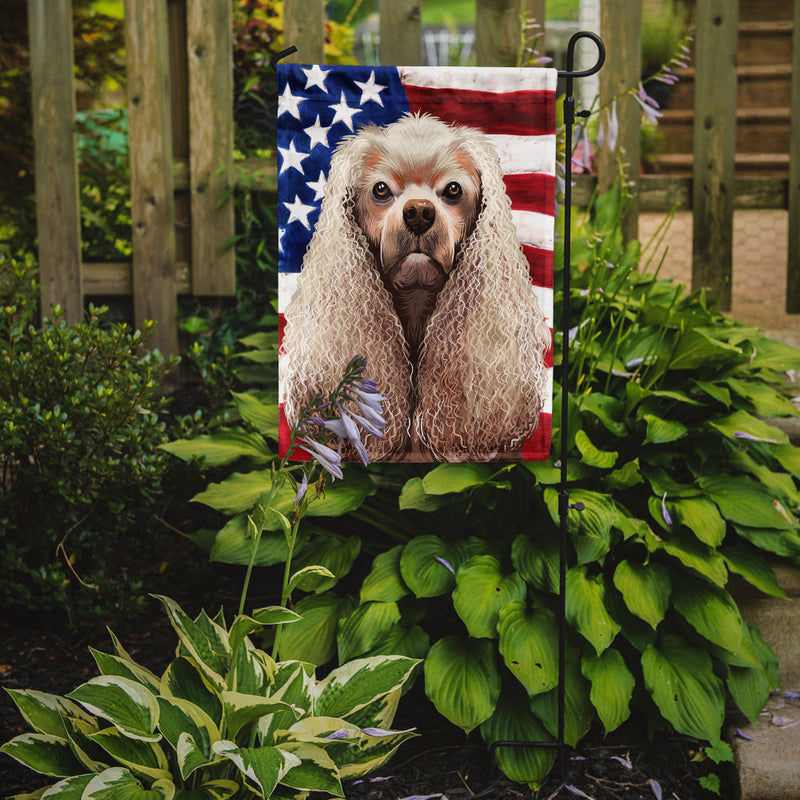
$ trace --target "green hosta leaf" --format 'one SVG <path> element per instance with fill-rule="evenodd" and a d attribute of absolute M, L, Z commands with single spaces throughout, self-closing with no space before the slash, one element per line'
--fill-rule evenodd
<path fill-rule="evenodd" d="M 781 430 L 744 411 L 739 410 L 726 417 L 710 421 L 709 424 L 726 436 L 733 439 L 750 437 L 777 444 L 784 444 L 788 442 L 788 435 Z"/>
<path fill-rule="evenodd" d="M 663 619 L 668 608 L 671 589 L 669 574 L 665 567 L 652 561 L 645 565 L 623 559 L 618 564 L 613 577 L 614 584 L 623 596 L 627 607 L 633 614 L 646 621 L 654 630 Z"/>
<path fill-rule="evenodd" d="M 632 487 L 644 482 L 640 469 L 639 459 L 637 458 L 626 463 L 618 469 L 610 473 L 606 477 L 606 482 L 609 489 L 621 491 Z"/>
<path fill-rule="evenodd" d="M 400 567 L 400 559 L 403 548 L 401 544 L 380 554 L 374 559 L 371 571 L 364 580 L 360 594 L 361 603 L 372 601 L 395 602 L 408 594 L 409 590 L 402 579 Z"/>
<path fill-rule="evenodd" d="M 788 529 L 797 527 L 797 521 L 784 507 L 757 483 L 748 478 L 739 476 L 720 475 L 719 476 L 701 478 L 700 483 L 718 507 L 725 518 L 735 523 L 754 528 Z"/>
<path fill-rule="evenodd" d="M 159 713 L 158 704 L 154 695 L 140 684 L 129 679 L 117 676 L 99 676 L 75 689 L 68 697 L 77 701 L 90 713 L 108 720 L 124 735 L 137 740 L 155 742 L 161 737 L 156 730 Z"/>
<path fill-rule="evenodd" d="M 316 589 L 324 590 L 333 586 L 337 581 L 337 576 L 326 567 L 318 565 L 305 566 L 294 572 L 290 579 L 287 589 L 291 592 L 298 587 L 305 591 L 312 591 Z"/>
<path fill-rule="evenodd" d="M 282 711 L 292 711 L 290 705 L 274 698 L 257 695 L 250 695 L 237 692 L 224 691 L 222 695 L 225 724 L 225 731 L 230 736 L 235 737 L 243 727 L 265 716 Z"/>
<path fill-rule="evenodd" d="M 513 600 L 522 600 L 526 593 L 526 584 L 517 572 L 507 575 L 503 574 L 498 560 L 491 556 L 475 556 L 457 570 L 456 581 L 457 587 L 453 594 L 453 605 L 456 612 L 465 624 L 470 635 L 477 638 L 495 638 L 498 615 L 501 608 L 507 603 Z"/>
<path fill-rule="evenodd" d="M 559 545 L 556 536 L 533 539 L 529 535 L 521 534 L 515 538 L 512 546 L 511 559 L 514 567 L 527 583 L 545 592 L 557 593 L 559 585 Z"/>
<path fill-rule="evenodd" d="M 396 603 L 392 602 L 371 602 L 361 605 L 348 616 L 340 620 L 338 638 L 339 662 L 343 663 L 357 656 L 363 655 L 381 641 L 395 624 L 399 622 L 401 616 Z"/>
<path fill-rule="evenodd" d="M 432 646 L 424 665 L 426 694 L 441 714 L 468 733 L 492 715 L 499 699 L 501 688 L 501 678 L 497 668 L 494 646 L 490 641 L 448 636 L 439 640 Z"/>
<path fill-rule="evenodd" d="M 729 390 L 718 384 L 697 380 L 691 381 L 702 391 L 710 396 L 719 403 L 726 407 L 730 407 L 732 400 Z"/>
<path fill-rule="evenodd" d="M 726 524 L 715 504 L 704 498 L 685 498 L 666 502 L 666 506 L 674 521 L 688 527 L 700 541 L 712 548 L 718 547 L 723 541 L 726 531 Z"/>
<path fill-rule="evenodd" d="M 695 369 L 706 366 L 711 362 L 720 360 L 724 363 L 734 363 L 742 358 L 741 349 L 715 339 L 695 328 L 687 328 L 680 336 L 678 343 L 673 352 L 668 368 L 672 370 L 685 369 Z"/>
<path fill-rule="evenodd" d="M 175 796 L 174 800 L 227 800 L 233 797 L 240 787 L 239 784 L 233 781 L 221 779 L 207 782 L 196 788 L 188 790 L 179 790 Z"/>
<path fill-rule="evenodd" d="M 404 582 L 418 597 L 432 597 L 440 595 L 451 590 L 455 583 L 455 573 L 468 556 L 466 544 L 462 541 L 449 544 L 433 535 L 425 535 L 414 538 L 404 547 L 400 561 L 401 574 Z"/>
<path fill-rule="evenodd" d="M 609 552 L 611 545 L 611 530 L 617 519 L 617 511 L 613 500 L 607 495 L 587 490 L 573 489 L 569 495 L 570 506 L 583 503 L 584 509 L 570 508 L 567 518 L 567 529 L 570 534 L 581 564 L 597 561 L 601 563 L 604 555 Z M 556 525 L 560 524 L 558 504 L 558 492 L 553 489 L 546 489 L 544 495 L 551 517 Z"/>
<path fill-rule="evenodd" d="M 580 661 L 577 651 L 570 650 L 567 654 L 565 674 L 565 711 L 564 742 L 574 747 L 588 731 L 595 716 L 589 697 L 590 685 L 583 677 L 580 670 Z M 557 736 L 558 728 L 558 688 L 548 692 L 533 696 L 530 700 L 531 710 L 543 723 L 551 736 Z"/>
<path fill-rule="evenodd" d="M 499 638 L 498 648 L 508 669 L 525 688 L 530 696 L 550 690 L 558 684 L 558 626 L 554 615 L 547 608 L 527 609 L 524 600 L 516 600 L 508 603 L 500 610 L 497 627 Z"/>
<path fill-rule="evenodd" d="M 491 717 L 479 726 L 481 735 L 485 743 L 489 746 L 498 741 L 524 741 L 547 742 L 553 739 L 541 723 L 531 712 L 524 692 L 510 683 L 503 690 L 495 710 Z M 555 749 L 538 747 L 514 747 L 502 746 L 495 750 L 496 764 L 508 778 L 516 782 L 526 784 L 535 790 L 549 773 L 555 761 Z"/>
<path fill-rule="evenodd" d="M 149 790 L 144 788 L 140 782 L 126 769 L 115 767 L 103 771 L 89 782 L 84 790 L 81 800 L 172 800 L 175 795 L 175 786 L 171 781 L 161 780 L 154 783 Z"/>
<path fill-rule="evenodd" d="M 759 590 L 772 597 L 786 598 L 785 592 L 779 584 L 774 572 L 767 562 L 756 549 L 745 543 L 725 545 L 721 550 L 722 555 L 729 570 L 741 576 Z"/>
<path fill-rule="evenodd" d="M 642 667 L 646 687 L 663 715 L 679 733 L 697 738 L 713 741 L 720 738 L 720 731 L 724 717 L 724 693 L 721 680 L 714 674 L 710 656 L 704 651 L 692 646 L 683 638 L 675 635 L 667 634 L 658 642 L 649 646 L 642 655 Z"/>
<path fill-rule="evenodd" d="M 300 759 L 292 754 L 271 746 L 252 748 L 240 748 L 232 741 L 222 740 L 215 743 L 213 747 L 215 753 L 230 760 L 242 774 L 247 776 L 261 791 L 264 797 L 269 797 L 279 782 L 292 768 L 300 765 Z"/>
<path fill-rule="evenodd" d="M 38 733 L 49 734 L 62 738 L 65 734 L 63 718 L 69 716 L 89 722 L 93 719 L 84 712 L 82 708 L 75 703 L 62 697 L 55 695 L 33 690 L 22 690 L 7 688 L 7 692 L 12 699 L 28 725 Z"/>
<path fill-rule="evenodd" d="M 353 660 L 335 669 L 317 685 L 313 706 L 315 715 L 338 717 L 349 720 L 355 713 L 381 698 L 398 693 L 417 667 L 419 661 L 399 656 L 381 656 Z M 379 726 L 385 726 L 392 723 L 382 720 Z"/>
<path fill-rule="evenodd" d="M 188 701 L 202 710 L 217 725 L 221 724 L 222 716 L 222 707 L 221 698 L 210 682 L 204 677 L 195 663 L 184 657 L 178 657 L 168 666 L 161 679 L 160 694 L 167 698 L 176 698 Z"/>
<path fill-rule="evenodd" d="M 451 499 L 442 495 L 427 494 L 425 491 L 422 478 L 416 477 L 408 480 L 403 487 L 399 499 L 399 510 L 416 510 L 424 512 L 430 512 L 435 511 L 449 504 Z"/>
<path fill-rule="evenodd" d="M 149 670 L 127 658 L 106 654 L 91 648 L 89 648 L 101 673 L 105 675 L 115 675 L 136 681 L 154 693 L 158 691 L 159 678 Z"/>
<path fill-rule="evenodd" d="M 238 514 L 230 519 L 216 535 L 210 550 L 210 560 L 224 563 L 248 565 L 252 557 L 253 541 L 248 529 L 248 518 L 246 514 Z M 254 559 L 254 566 L 270 566 L 285 561 L 288 553 L 285 538 L 282 533 L 270 533 L 265 530 L 260 538 Z M 296 546 L 302 547 L 307 540 L 308 524 L 300 527 L 300 532 Z M 274 520 L 274 514 L 269 518 Z"/>
<path fill-rule="evenodd" d="M 279 406 L 272 403 L 268 404 L 263 402 L 251 392 L 240 393 L 232 392 L 232 396 L 238 411 L 243 420 L 260 433 L 274 440 L 278 440 Z"/>
<path fill-rule="evenodd" d="M 603 424 L 605 428 L 617 437 L 625 437 L 627 430 L 623 406 L 617 398 L 595 392 L 581 398 L 580 405 L 581 411 L 585 411 L 593 415 Z"/>
<path fill-rule="evenodd" d="M 282 660 L 294 660 L 308 662 L 315 665 L 321 665 L 330 660 L 336 652 L 336 637 L 340 617 L 349 612 L 347 602 L 332 593 L 324 593 L 317 595 L 312 595 L 304 598 L 295 605 L 295 609 L 301 617 L 300 621 L 289 626 L 282 631 L 280 642 L 280 656 Z"/>
<path fill-rule="evenodd" d="M 751 369 L 773 370 L 779 372 L 783 372 L 790 369 L 800 369 L 800 359 L 797 348 L 782 342 L 764 337 L 759 337 L 757 347 L 750 363 Z"/>
<path fill-rule="evenodd" d="M 644 414 L 643 417 L 647 426 L 647 430 L 645 439 L 645 443 L 660 444 L 667 444 L 678 440 L 687 434 L 688 428 L 682 423 L 678 421 L 665 419 L 651 414 Z"/>
<path fill-rule="evenodd" d="M 772 387 L 760 380 L 752 381 L 744 381 L 728 377 L 725 382 L 736 394 L 752 403 L 755 413 L 763 417 L 795 416 L 797 412 L 790 399 Z"/>
<path fill-rule="evenodd" d="M 105 750 L 113 759 L 131 770 L 133 774 L 146 778 L 150 781 L 159 780 L 171 780 L 171 775 L 167 759 L 160 746 L 152 742 L 140 741 L 133 739 L 121 734 L 117 729 L 112 727 L 90 735 L 90 739 Z"/>
<path fill-rule="evenodd" d="M 247 458 L 256 464 L 263 464 L 275 457 L 260 434 L 250 433 L 240 429 L 219 427 L 210 434 L 197 436 L 192 439 L 169 442 L 158 446 L 185 461 L 198 460 L 204 467 L 211 468 L 232 463 L 240 458 Z"/>
<path fill-rule="evenodd" d="M 191 751 L 199 751 L 205 762 L 212 760 L 211 744 L 220 739 L 220 732 L 213 719 L 199 707 L 189 701 L 178 698 L 162 697 L 157 698 L 160 710 L 159 728 L 167 741 L 178 753 L 181 736 L 191 736 Z M 184 780 L 189 776 L 189 771 L 184 772 L 185 758 L 181 762 L 181 773 Z M 184 744 L 184 750 L 188 749 L 189 744 Z"/>
<path fill-rule="evenodd" d="M 724 586 L 727 581 L 727 570 L 721 555 L 699 541 L 693 536 L 673 532 L 665 539 L 656 541 L 652 535 L 648 540 L 648 545 L 651 550 L 660 550 L 677 559 L 686 566 L 693 569 L 719 586 Z"/>
<path fill-rule="evenodd" d="M 493 471 L 489 465 L 474 463 L 450 463 L 438 465 L 427 473 L 422 480 L 424 491 L 430 495 L 439 495 L 464 491 L 475 486 L 484 484 L 491 476 Z"/>
<path fill-rule="evenodd" d="M 322 592 L 331 588 L 350 571 L 351 567 L 361 548 L 361 538 L 357 536 L 340 536 L 329 534 L 325 536 L 314 537 L 299 553 L 293 562 L 293 567 L 298 570 L 312 566 L 320 566 L 329 570 L 332 576 L 309 574 L 300 579 L 297 586 L 304 591 Z"/>
<path fill-rule="evenodd" d="M 741 525 L 734 525 L 734 529 L 739 536 L 759 548 L 780 556 L 795 557 L 800 556 L 800 535 L 792 530 L 765 529 L 751 528 Z"/>
<path fill-rule="evenodd" d="M 783 468 L 787 470 L 792 475 L 796 477 L 800 477 L 800 447 L 790 444 L 779 445 L 771 448 L 772 455 L 776 458 Z"/>
<path fill-rule="evenodd" d="M 227 633 L 224 628 L 210 621 L 204 625 L 190 619 L 174 601 L 164 596 L 156 596 L 166 608 L 172 625 L 176 632 L 182 645 L 211 683 L 218 689 L 224 688 L 224 677 L 230 665 L 231 652 Z"/>
<path fill-rule="evenodd" d="M 288 771 L 281 780 L 282 784 L 291 788 L 306 791 L 321 791 L 337 797 L 344 797 L 337 766 L 324 749 L 311 743 L 286 741 L 280 745 L 280 749 L 299 758 L 301 763 Z"/>
<path fill-rule="evenodd" d="M 401 624 L 393 625 L 368 653 L 369 656 L 386 655 L 401 655 L 416 659 L 424 659 L 430 647 L 430 636 L 419 626 L 406 627 Z"/>
<path fill-rule="evenodd" d="M 621 725 L 630 716 L 630 703 L 635 683 L 635 678 L 628 669 L 621 654 L 615 649 L 609 648 L 599 656 L 589 653 L 582 660 L 582 673 L 591 683 L 590 699 L 598 714 L 607 735 Z"/>
<path fill-rule="evenodd" d="M 41 774 L 58 777 L 78 775 L 85 772 L 85 768 L 75 757 L 67 740 L 50 734 L 26 733 L 12 739 L 1 746 L 0 751 L 13 758 L 32 770 Z"/>
<path fill-rule="evenodd" d="M 730 666 L 727 679 L 727 687 L 737 706 L 748 718 L 752 722 L 756 722 L 765 703 L 773 687 L 764 669 L 760 667 L 742 667 Z"/>
<path fill-rule="evenodd" d="M 192 498 L 193 502 L 198 502 L 211 507 L 227 515 L 232 515 L 247 511 L 254 507 L 269 490 L 272 483 L 273 477 L 270 470 L 256 470 L 248 473 L 234 473 L 220 483 L 212 483 L 203 491 Z"/>
<path fill-rule="evenodd" d="M 602 574 L 592 577 L 587 574 L 586 567 L 573 567 L 567 571 L 566 586 L 566 616 L 569 623 L 590 642 L 599 655 L 609 646 L 621 628 L 620 624 L 611 616 L 606 607 L 605 601 L 606 585 Z"/>
<path fill-rule="evenodd" d="M 581 454 L 581 461 L 589 466 L 602 469 L 611 469 L 615 464 L 620 454 L 616 451 L 601 451 L 592 443 L 588 435 L 582 430 L 578 430 L 575 436 L 575 443 Z"/>
<path fill-rule="evenodd" d="M 726 590 L 700 579 L 685 575 L 673 583 L 672 601 L 675 608 L 702 636 L 726 650 L 736 651 L 742 639 L 742 621 L 737 607 Z"/>

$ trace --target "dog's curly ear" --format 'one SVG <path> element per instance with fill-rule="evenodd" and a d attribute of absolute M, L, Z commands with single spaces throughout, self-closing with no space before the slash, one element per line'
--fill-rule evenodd
<path fill-rule="evenodd" d="M 316 392 L 327 394 L 337 386 L 349 361 L 358 354 L 367 358 L 365 377 L 373 379 L 386 397 L 384 439 L 366 435 L 365 447 L 373 459 L 389 459 L 404 447 L 409 435 L 409 419 L 411 412 L 411 375 L 402 329 L 388 293 L 382 282 L 363 234 L 353 220 L 354 186 L 360 161 L 371 146 L 369 130 L 343 140 L 333 156 L 317 225 L 305 257 L 295 293 L 285 311 L 286 323 L 280 369 L 286 415 L 290 425 L 295 424 L 301 411 Z"/>
<path fill-rule="evenodd" d="M 442 460 L 491 460 L 501 454 L 519 449 L 538 425 L 548 377 L 544 359 L 551 343 L 550 329 L 540 309 L 530 279 L 527 261 L 520 249 L 496 153 L 486 137 L 463 128 L 456 134 L 464 138 L 461 146 L 470 154 L 481 176 L 482 205 L 475 229 L 463 248 L 429 322 L 420 361 L 417 410 L 413 422 L 420 440 Z"/>

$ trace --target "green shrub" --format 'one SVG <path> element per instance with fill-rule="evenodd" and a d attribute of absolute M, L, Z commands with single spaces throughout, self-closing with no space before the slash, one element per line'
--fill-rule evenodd
<path fill-rule="evenodd" d="M 101 673 L 63 697 L 30 690 L 8 690 L 32 731 L 3 744 L 1 751 L 52 780 L 47 797 L 144 798 L 155 800 L 221 800 L 248 797 L 303 800 L 312 791 L 343 798 L 341 779 L 360 777 L 380 767 L 413 732 L 390 730 L 402 690 L 419 662 L 401 657 L 358 660 L 317 680 L 312 665 L 294 661 L 277 662 L 252 644 L 248 635 L 267 625 L 283 626 L 298 620 L 297 614 L 279 606 L 255 610 L 252 616 L 239 615 L 228 629 L 221 612 L 213 619 L 204 612 L 192 620 L 173 600 L 161 597 L 180 644 L 175 658 L 160 677 L 134 661 L 114 637 L 115 655 L 92 651 Z"/>
<path fill-rule="evenodd" d="M 84 322 L 66 326 L 58 309 L 54 309 L 54 319 L 34 328 L 37 305 L 32 260 L 0 259 L 0 492 L 2 496 L 0 554 L 4 567 L 0 581 L 0 606 L 48 610 L 74 604 L 76 612 L 121 601 L 126 574 L 114 571 L 113 552 L 125 549 L 125 538 L 145 529 L 159 494 L 166 457 L 156 448 L 165 438 L 165 427 L 158 414 L 164 401 L 156 400 L 159 379 L 167 366 L 163 357 L 146 346 L 148 335 L 121 325 L 104 327 L 104 309 L 90 308 Z M 98 591 L 72 592 L 78 578 Z M 142 595 L 132 576 L 134 592 Z"/>

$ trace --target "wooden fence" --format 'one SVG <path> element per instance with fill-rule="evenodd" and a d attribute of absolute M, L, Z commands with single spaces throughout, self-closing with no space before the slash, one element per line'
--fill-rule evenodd
<path fill-rule="evenodd" d="M 81 264 L 71 27 L 71 0 L 29 0 L 31 65 L 43 310 L 60 303 L 69 322 L 81 318 L 85 296 L 133 295 L 136 323 L 148 318 L 158 322 L 156 344 L 164 353 L 178 352 L 176 295 L 225 296 L 235 292 L 234 251 L 226 245 L 234 230 L 232 192 L 237 176 L 246 176 L 249 189 L 274 191 L 276 176 L 275 162 L 251 160 L 233 166 L 231 0 L 126 0 L 126 40 L 133 232 L 133 263 Z M 730 304 L 734 208 L 789 209 L 789 247 L 787 311 L 800 314 L 800 3 L 794 3 L 790 178 L 736 180 L 734 169 L 738 0 L 696 0 L 694 155 L 693 177 L 639 176 L 639 107 L 630 96 L 619 102 L 620 133 L 614 152 L 600 152 L 597 179 L 582 175 L 573 197 L 585 203 L 596 183 L 605 188 L 618 175 L 617 158 L 638 167 L 626 176 L 638 186 L 637 198 L 625 223 L 628 238 L 636 235 L 639 210 L 669 210 L 677 201 L 694 214 L 693 284 L 728 289 L 722 304 Z M 600 103 L 640 81 L 641 0 L 603 0 L 601 24 L 609 58 L 600 74 Z M 513 65 L 517 58 L 520 12 L 544 20 L 545 0 L 476 0 L 476 54 L 480 65 Z M 382 64 L 421 64 L 420 0 L 379 0 Z M 297 61 L 324 62 L 324 0 L 285 0 L 285 40 L 298 46 Z"/>

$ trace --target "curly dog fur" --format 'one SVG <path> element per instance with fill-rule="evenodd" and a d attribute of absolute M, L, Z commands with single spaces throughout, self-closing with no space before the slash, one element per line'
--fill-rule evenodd
<path fill-rule="evenodd" d="M 483 133 L 467 127 L 447 125 L 431 115 L 408 115 L 386 127 L 369 126 L 342 141 L 334 153 L 318 223 L 304 260 L 296 292 L 287 309 L 281 368 L 286 416 L 291 425 L 314 393 L 335 389 L 347 362 L 357 353 L 369 359 L 366 376 L 375 380 L 385 397 L 386 424 L 383 440 L 368 435 L 366 445 L 371 458 L 464 461 L 491 460 L 519 449 L 538 424 L 548 376 L 544 363 L 551 336 L 530 282 L 527 262 L 519 246 L 495 150 Z"/>

